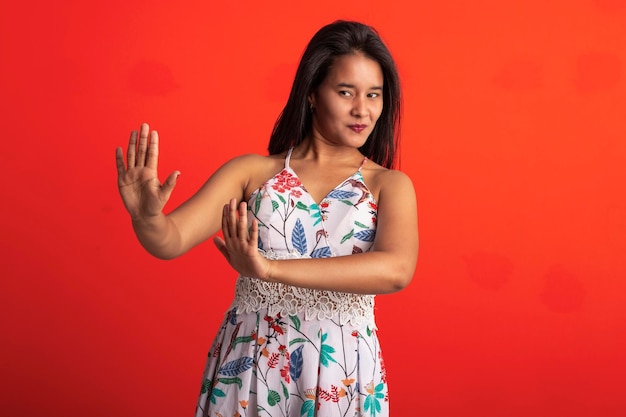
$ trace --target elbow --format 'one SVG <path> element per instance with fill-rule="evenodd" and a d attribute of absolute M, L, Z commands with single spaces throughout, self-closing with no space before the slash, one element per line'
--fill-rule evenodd
<path fill-rule="evenodd" d="M 413 273 L 409 274 L 402 274 L 395 277 L 391 280 L 389 293 L 398 292 L 406 288 L 410 283 L 413 277 Z"/>
<path fill-rule="evenodd" d="M 147 252 L 154 257 L 161 260 L 171 260 L 179 256 L 179 254 L 178 254 L 173 251 L 169 250 L 164 250 L 164 248 L 156 248 L 150 247 L 146 245 L 142 245 Z"/>
<path fill-rule="evenodd" d="M 397 262 L 393 268 L 389 268 L 393 271 L 390 282 L 391 284 L 390 292 L 396 292 L 400 291 L 404 289 L 409 285 L 413 278 L 415 273 L 417 261 L 417 252 L 415 256 L 410 259 L 406 259 L 401 262 Z"/>
<path fill-rule="evenodd" d="M 387 292 L 390 293 L 398 292 L 404 289 L 409 285 L 413 278 L 415 270 L 415 264 L 411 265 L 413 266 L 407 265 L 403 266 L 398 264 L 395 269 L 394 267 L 393 273 L 389 276 L 389 287 Z"/>
<path fill-rule="evenodd" d="M 151 254 L 158 259 L 163 260 L 172 260 L 172 259 L 176 258 L 176 256 L 168 254 Z"/>

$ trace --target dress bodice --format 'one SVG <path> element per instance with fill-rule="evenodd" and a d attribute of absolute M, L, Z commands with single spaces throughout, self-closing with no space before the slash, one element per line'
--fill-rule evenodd
<path fill-rule="evenodd" d="M 336 186 L 318 203 L 314 200 L 289 164 L 292 148 L 285 158 L 285 167 L 252 194 L 248 203 L 248 220 L 256 219 L 259 226 L 259 251 L 269 259 L 320 258 L 347 255 L 369 251 L 373 244 L 376 231 L 377 203 L 363 180 L 361 170 L 367 159 L 366 157 L 357 171 Z M 374 296 L 302 288 L 276 283 L 269 283 L 256 278 L 238 277 L 234 303 L 239 311 L 257 311 L 261 308 L 268 308 L 271 314 L 279 312 L 285 315 L 304 311 L 310 317 L 329 318 L 338 313 L 341 322 L 369 322 L 374 328 L 373 317 Z"/>
<path fill-rule="evenodd" d="M 259 249 L 280 256 L 295 254 L 304 257 L 316 258 L 345 255 L 369 251 L 373 243 L 376 227 L 377 204 L 364 182 L 361 172 L 365 159 L 357 171 L 334 188 L 317 204 L 309 193 L 289 164 L 291 149 L 285 159 L 285 168 L 269 180 L 253 193 L 249 202 L 249 218 L 256 218 L 259 224 Z"/>

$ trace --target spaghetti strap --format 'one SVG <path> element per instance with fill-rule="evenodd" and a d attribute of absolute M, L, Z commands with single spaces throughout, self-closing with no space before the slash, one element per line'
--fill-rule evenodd
<path fill-rule="evenodd" d="M 367 156 L 366 158 L 365 156 L 364 158 L 359 168 L 358 167 L 358 171 L 359 173 L 368 160 Z"/>
<path fill-rule="evenodd" d="M 290 147 L 286 156 L 285 163 L 285 168 L 288 169 L 289 167 L 289 163 L 292 152 L 294 148 L 292 147 Z"/>

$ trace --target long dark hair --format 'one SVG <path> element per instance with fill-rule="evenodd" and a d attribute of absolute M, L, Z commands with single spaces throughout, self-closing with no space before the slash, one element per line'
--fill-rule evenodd
<path fill-rule="evenodd" d="M 309 110 L 308 96 L 318 88 L 325 78 L 335 59 L 339 56 L 356 53 L 361 53 L 377 62 L 381 67 L 384 79 L 383 90 L 383 109 L 374 129 L 363 146 L 359 148 L 360 152 L 383 167 L 392 168 L 395 164 L 396 149 L 399 141 L 400 123 L 401 96 L 398 72 L 392 56 L 374 28 L 357 22 L 345 21 L 337 21 L 321 28 L 312 38 L 302 56 L 287 103 L 276 121 L 268 146 L 269 155 L 282 153 L 292 146 L 297 146 L 312 131 L 312 114 Z"/>

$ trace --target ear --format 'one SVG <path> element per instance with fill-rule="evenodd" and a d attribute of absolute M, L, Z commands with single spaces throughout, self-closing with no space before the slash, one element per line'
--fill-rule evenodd
<path fill-rule="evenodd" d="M 308 96 L 308 101 L 310 109 L 311 108 L 315 108 L 316 106 L 316 101 L 315 92 L 311 92 Z"/>

